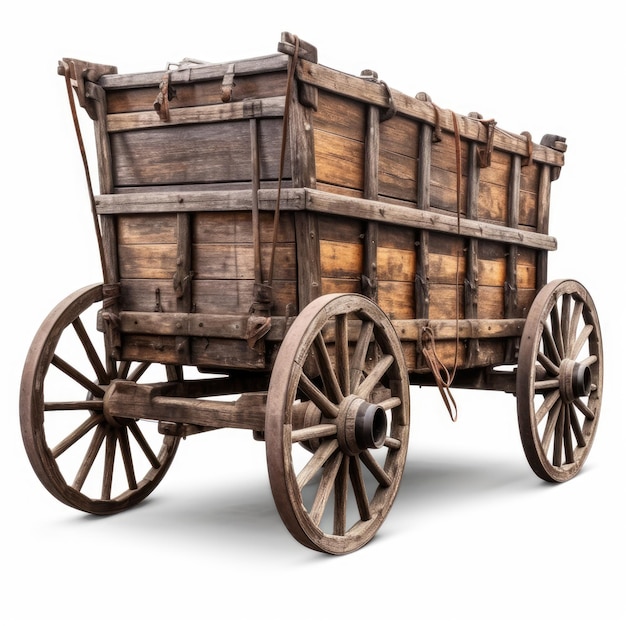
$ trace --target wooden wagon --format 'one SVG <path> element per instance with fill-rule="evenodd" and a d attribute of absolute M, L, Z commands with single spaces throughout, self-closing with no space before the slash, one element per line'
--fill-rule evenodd
<path fill-rule="evenodd" d="M 521 441 L 529 464 L 540 478 L 559 482 L 573 477 L 585 462 L 596 431 L 602 395 L 602 340 L 595 306 L 585 287 L 573 280 L 547 281 L 547 255 L 557 244 L 548 231 L 550 188 L 564 163 L 565 139 L 548 134 L 536 145 L 529 134 L 505 133 L 494 120 L 442 110 L 424 93 L 412 98 L 391 88 L 371 70 L 354 77 L 320 65 L 315 47 L 284 32 L 276 54 L 228 63 L 185 61 L 158 72 L 118 75 L 116 68 L 70 59 L 61 61 L 82 154 L 103 270 L 103 283 L 78 290 L 60 303 L 44 321 L 27 356 L 22 379 L 20 408 L 24 444 L 33 468 L 44 486 L 64 504 L 99 515 L 125 510 L 145 498 L 165 476 L 183 437 L 223 428 L 249 429 L 266 447 L 269 478 L 277 509 L 292 536 L 307 547 L 337 555 L 359 549 L 375 535 L 395 499 L 405 463 L 409 433 L 409 386 L 437 384 L 454 419 L 453 388 L 495 389 L 516 394 Z M 94 122 L 100 192 L 94 193 L 77 115 L 76 98 Z"/>

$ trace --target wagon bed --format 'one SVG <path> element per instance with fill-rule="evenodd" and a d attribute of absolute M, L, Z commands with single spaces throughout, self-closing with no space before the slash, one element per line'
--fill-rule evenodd
<path fill-rule="evenodd" d="M 466 116 L 439 107 L 423 92 L 412 98 L 391 88 L 370 69 L 355 77 L 318 64 L 316 48 L 285 32 L 275 55 L 224 63 L 184 61 L 159 72 L 120 75 L 114 67 L 64 58 L 59 71 L 94 122 L 100 190 L 90 195 L 103 269 L 103 283 L 71 295 L 42 327 L 26 362 L 21 407 L 26 448 L 41 481 L 63 502 L 94 512 L 113 512 L 145 497 L 165 474 L 181 437 L 222 427 L 248 428 L 267 444 L 270 481 L 279 512 L 293 536 L 306 546 L 336 554 L 354 550 L 370 539 L 386 515 L 399 486 L 408 440 L 410 384 L 438 385 L 454 418 L 453 386 L 516 392 L 522 443 L 531 466 L 544 480 L 563 481 L 579 472 L 595 434 L 602 387 L 602 348 L 597 313 L 588 292 L 574 280 L 548 282 L 547 254 L 557 246 L 549 231 L 550 188 L 564 163 L 565 138 L 549 134 L 536 144 L 529 133 L 511 134 L 474 112 Z M 99 381 L 91 385 L 45 343 L 72 325 Z M 87 401 L 54 403 L 33 392 L 51 364 L 90 393 Z M 50 457 L 40 436 L 44 412 L 65 410 L 89 412 Z M 55 459 L 93 430 L 94 435 L 71 491 Z M 76 320 L 93 303 L 98 307 L 96 326 L 105 339 L 102 366 Z M 97 497 L 83 496 L 82 487 L 105 440 L 111 451 L 104 453 L 103 490 Z M 142 487 L 134 478 L 129 432 L 151 465 Z M 160 453 L 147 452 L 136 424 L 158 424 Z M 121 496 L 112 498 L 113 460 L 118 449 L 128 479 Z M 152 364 L 165 366 L 166 378 L 144 384 L 139 378 Z M 351 501 L 358 508 L 353 526 L 346 522 Z M 312 502 L 304 493 L 319 479 Z M 307 458 L 295 469 L 302 448 Z M 130 362 L 141 364 L 132 376 Z M 375 486 L 367 488 L 363 471 Z"/>

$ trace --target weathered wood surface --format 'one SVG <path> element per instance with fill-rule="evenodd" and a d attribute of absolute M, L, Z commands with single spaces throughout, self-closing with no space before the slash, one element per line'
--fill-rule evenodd
<path fill-rule="evenodd" d="M 467 367 L 512 362 L 519 325 L 547 276 L 547 252 L 556 249 L 556 239 L 548 233 L 550 186 L 563 164 L 564 140 L 554 135 L 535 145 L 526 134 L 512 134 L 476 114 L 462 115 L 437 107 L 425 93 L 413 98 L 392 89 L 370 72 L 357 78 L 317 64 L 315 48 L 303 44 L 294 67 L 294 38 L 287 35 L 279 45 L 280 54 L 225 63 L 172 65 L 167 71 L 128 75 L 88 73 L 83 91 L 94 104 L 101 193 L 94 200 L 102 222 L 108 281 L 121 287 L 113 312 L 121 321 L 125 357 L 230 369 L 267 368 L 289 320 L 318 295 L 337 292 L 362 293 L 376 301 L 400 329 L 408 368 L 421 371 L 420 342 L 425 319 L 432 326 L 454 322 L 455 334 L 438 333 L 441 360 Z M 256 347 L 246 343 L 245 319 L 254 307 L 262 281 L 271 289 L 271 332 Z M 155 110 L 155 95 L 173 93 L 165 109 Z M 494 320 L 518 320 L 495 331 Z"/>

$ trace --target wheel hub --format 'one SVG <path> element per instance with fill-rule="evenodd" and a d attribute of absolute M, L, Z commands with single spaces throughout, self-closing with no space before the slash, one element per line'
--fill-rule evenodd
<path fill-rule="evenodd" d="M 385 443 L 387 428 L 387 416 L 383 408 L 379 405 L 371 403 L 355 395 L 350 395 L 345 398 L 340 405 L 337 419 L 338 439 L 340 446 L 344 453 L 354 456 L 369 448 L 381 448 Z"/>
<path fill-rule="evenodd" d="M 570 359 L 564 359 L 560 367 L 559 384 L 561 395 L 565 402 L 572 403 L 576 398 L 588 396 L 591 391 L 592 374 L 589 366 L 583 364 Z"/>

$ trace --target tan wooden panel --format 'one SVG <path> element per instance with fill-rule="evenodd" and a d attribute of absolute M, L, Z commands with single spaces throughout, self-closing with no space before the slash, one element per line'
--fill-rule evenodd
<path fill-rule="evenodd" d="M 517 263 L 517 281 L 519 289 L 536 289 L 536 261 L 534 258 L 529 260 L 519 255 Z"/>
<path fill-rule="evenodd" d="M 336 278 L 332 278 L 322 277 L 321 284 L 321 293 L 322 295 L 330 293 L 361 293 L 361 281 L 356 279 Z"/>
<path fill-rule="evenodd" d="M 429 270 L 429 280 L 431 285 L 439 283 L 446 284 L 458 284 L 463 282 L 465 276 L 466 266 L 466 260 L 464 256 L 451 256 L 433 253 L 428 254 Z"/>
<path fill-rule="evenodd" d="M 478 285 L 478 297 L 477 314 L 479 319 L 499 319 L 504 318 L 504 288 L 501 286 L 484 286 Z"/>
<path fill-rule="evenodd" d="M 478 281 L 479 285 L 495 287 L 503 287 L 506 280 L 506 261 L 504 258 L 499 260 L 492 260 L 478 259 Z"/>
<path fill-rule="evenodd" d="M 396 249 L 379 246 L 377 250 L 377 265 L 378 277 L 380 281 L 389 280 L 410 282 L 413 286 L 416 272 L 416 258 L 415 249 L 409 250 Z"/>
<path fill-rule="evenodd" d="M 536 192 L 520 191 L 519 201 L 520 199 L 519 220 L 520 225 L 527 227 L 533 230 L 537 230 L 538 208 L 538 196 Z"/>
<path fill-rule="evenodd" d="M 415 202 L 417 195 L 417 168 L 416 159 L 392 152 L 381 150 L 379 162 L 379 168 L 378 172 L 379 178 L 379 195 L 386 197 Z"/>
<path fill-rule="evenodd" d="M 492 222 L 503 225 L 508 225 L 508 189 L 504 186 L 492 184 L 479 180 L 479 184 L 477 214 L 477 219 Z"/>
<path fill-rule="evenodd" d="M 537 293 L 536 289 L 519 289 L 517 295 L 517 308 L 516 315 L 520 317 L 527 317 L 530 308 L 535 298 Z"/>
<path fill-rule="evenodd" d="M 320 257 L 322 277 L 327 278 L 346 278 L 359 279 L 363 271 L 363 247 L 361 243 L 348 243 L 320 240 Z"/>
<path fill-rule="evenodd" d="M 381 152 L 389 152 L 408 157 L 415 161 L 418 156 L 418 141 L 420 125 L 415 119 L 400 115 L 395 115 L 389 119 L 381 121 L 380 126 L 380 144 Z"/>
<path fill-rule="evenodd" d="M 364 142 L 366 106 L 358 101 L 326 91 L 320 90 L 318 94 L 318 103 L 317 110 L 313 115 L 313 121 L 315 129 L 327 133 L 351 139 L 361 143 Z"/>
<path fill-rule="evenodd" d="M 455 319 L 464 317 L 464 300 L 462 287 L 455 288 L 455 285 L 437 284 L 430 284 L 430 296 L 429 317 L 432 319 Z"/>
<path fill-rule="evenodd" d="M 378 304 L 383 311 L 392 319 L 400 319 L 409 320 L 415 318 L 415 288 L 413 282 L 404 282 L 383 280 L 379 280 L 378 287 Z"/>
<path fill-rule="evenodd" d="M 317 180 L 323 183 L 332 184 L 353 189 L 362 190 L 364 185 L 363 172 L 364 164 L 363 143 L 320 130 L 316 130 L 314 138 L 315 146 L 315 163 Z"/>

